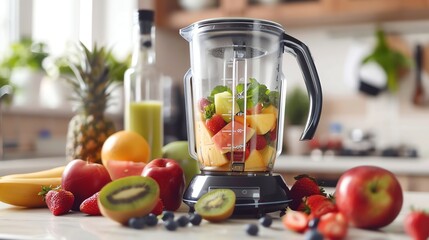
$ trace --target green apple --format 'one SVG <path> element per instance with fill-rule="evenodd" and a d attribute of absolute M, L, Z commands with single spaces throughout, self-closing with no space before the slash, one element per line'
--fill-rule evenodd
<path fill-rule="evenodd" d="M 164 146 L 162 150 L 163 154 L 163 158 L 168 158 L 173 159 L 179 163 L 183 170 L 185 177 L 187 187 L 189 183 L 195 175 L 200 173 L 198 162 L 189 155 L 188 146 L 188 141 L 174 141 Z"/>

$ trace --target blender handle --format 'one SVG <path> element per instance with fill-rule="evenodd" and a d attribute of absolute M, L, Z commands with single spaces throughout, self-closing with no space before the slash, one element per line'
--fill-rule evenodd
<path fill-rule="evenodd" d="M 188 149 L 189 153 L 192 158 L 197 159 L 197 154 L 196 149 L 194 129 L 193 109 L 192 92 L 191 85 L 192 87 L 192 72 L 190 68 L 185 74 L 184 77 L 184 90 L 185 98 L 186 114 L 187 122 L 186 120 L 187 126 L 188 140 L 189 144 L 188 145 Z"/>
<path fill-rule="evenodd" d="M 322 110 L 322 91 L 320 82 L 317 71 L 309 50 L 307 46 L 303 43 L 297 39 L 284 33 L 282 42 L 284 43 L 285 50 L 295 56 L 301 68 L 306 86 L 310 101 L 310 107 L 308 116 L 304 131 L 301 136 L 300 140 L 308 140 L 312 139 L 315 133 L 317 126 L 319 122 Z"/>

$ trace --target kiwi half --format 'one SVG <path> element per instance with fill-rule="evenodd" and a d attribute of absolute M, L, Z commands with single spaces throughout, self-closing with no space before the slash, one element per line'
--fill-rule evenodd
<path fill-rule="evenodd" d="M 151 212 L 158 202 L 160 192 L 158 183 L 150 177 L 136 176 L 131 176 L 127 177 L 121 178 L 106 184 L 100 191 L 98 201 L 98 205 L 103 216 L 107 217 L 126 226 L 129 219 L 133 217 L 137 217 L 146 215 Z"/>
<path fill-rule="evenodd" d="M 202 196 L 196 203 L 194 207 L 196 212 L 201 215 L 203 219 L 213 222 L 219 222 L 228 219 L 232 215 L 235 205 L 236 198 L 235 194 L 232 190 L 228 189 L 216 189 L 211 191 L 210 191 Z"/>

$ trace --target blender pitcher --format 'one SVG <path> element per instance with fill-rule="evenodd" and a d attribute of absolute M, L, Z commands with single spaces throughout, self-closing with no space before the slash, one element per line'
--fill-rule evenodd
<path fill-rule="evenodd" d="M 285 209 L 289 203 L 288 189 L 281 176 L 272 172 L 275 160 L 281 154 L 286 92 L 286 83 L 283 77 L 281 68 L 283 52 L 285 51 L 295 55 L 302 70 L 310 100 L 310 108 L 307 122 L 301 140 L 312 139 L 321 115 L 322 94 L 317 72 L 308 48 L 300 41 L 286 34 L 281 25 L 270 21 L 253 19 L 233 18 L 221 18 L 200 21 L 180 30 L 180 34 L 190 43 L 191 66 L 184 78 L 185 88 L 188 138 L 190 155 L 198 160 L 201 171 L 191 182 L 184 194 L 184 202 L 191 208 L 201 196 L 211 190 L 219 188 L 230 188 L 236 195 L 235 214 L 260 214 Z"/>

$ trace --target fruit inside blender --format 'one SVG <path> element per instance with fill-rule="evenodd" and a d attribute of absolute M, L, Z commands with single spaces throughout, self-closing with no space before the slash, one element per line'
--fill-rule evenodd
<path fill-rule="evenodd" d="M 271 171 L 276 156 L 279 95 L 278 91 L 270 89 L 252 76 L 248 76 L 247 64 L 249 52 L 247 49 L 241 54 L 235 50 L 230 61 L 225 61 L 223 78 L 218 82 L 222 83 L 212 88 L 195 103 L 195 134 L 198 157 L 202 170 L 213 171 L 256 172 L 264 172 Z M 256 50 L 250 53 L 255 54 Z"/>

